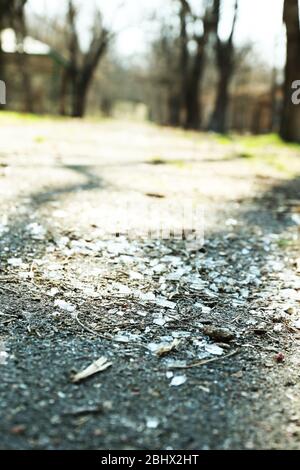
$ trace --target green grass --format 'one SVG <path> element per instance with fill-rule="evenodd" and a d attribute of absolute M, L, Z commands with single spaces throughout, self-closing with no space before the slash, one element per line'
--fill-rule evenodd
<path fill-rule="evenodd" d="M 36 114 L 22 113 L 10 111 L 1 111 L 0 114 L 0 121 L 14 121 L 12 122 L 19 121 L 37 121 L 41 119 L 42 117 Z"/>
<path fill-rule="evenodd" d="M 294 143 L 288 143 L 282 140 L 278 134 L 274 133 L 267 134 L 263 135 L 241 135 L 233 133 L 224 135 L 218 134 L 208 134 L 212 137 L 215 142 L 221 145 L 226 145 L 235 144 L 243 146 L 245 153 L 255 150 L 262 150 L 270 147 L 278 149 L 288 149 L 295 150 L 300 152 L 300 144 Z"/>
<path fill-rule="evenodd" d="M 291 240 L 287 239 L 279 239 L 277 242 L 279 248 L 283 249 L 287 249 L 288 248 L 295 243 Z"/>
<path fill-rule="evenodd" d="M 43 136 L 37 136 L 34 138 L 34 142 L 40 144 L 44 143 L 46 140 L 47 139 Z"/>
<path fill-rule="evenodd" d="M 246 164 L 255 165 L 257 171 L 267 172 L 271 169 L 286 177 L 293 177 L 300 174 L 300 144 L 286 143 L 276 134 L 270 134 L 257 136 L 233 134 L 221 135 L 210 133 L 190 131 L 185 131 L 181 129 L 169 129 L 170 133 L 170 139 L 180 137 L 200 143 L 214 142 L 218 146 L 226 148 L 226 156 L 222 159 L 230 161 L 233 157 L 239 159 Z M 52 115 L 45 115 L 29 114 L 10 111 L 0 111 L 0 123 L 16 124 L 23 125 L 34 123 L 63 122 L 72 118 Z M 182 169 L 192 166 L 192 163 L 184 159 L 179 159 L 165 158 L 157 155 L 148 161 L 149 164 L 156 165 L 172 165 Z M 88 116 L 85 122 L 98 123 L 103 123 L 112 121 L 112 119 L 104 119 L 97 116 Z M 46 137 L 41 134 L 37 134 L 33 139 L 34 143 L 41 144 L 46 141 Z M 144 124 L 148 126 L 153 125 L 149 123 Z M 161 129 L 157 125 L 155 129 Z M 160 131 L 164 132 L 164 128 Z"/>
<path fill-rule="evenodd" d="M 68 119 L 62 116 L 61 116 L 45 114 L 41 115 L 42 114 L 34 114 L 17 112 L 9 111 L 0 111 L 0 122 L 17 123 L 27 123 L 43 121 L 57 121 L 66 119 Z"/>
<path fill-rule="evenodd" d="M 239 158 L 244 159 L 246 160 L 255 158 L 255 154 L 254 153 L 246 152 L 242 152 L 239 154 Z"/>
<path fill-rule="evenodd" d="M 251 150 L 263 149 L 267 147 L 271 147 L 279 149 L 292 149 L 300 151 L 300 144 L 292 143 L 287 143 L 281 139 L 278 134 L 272 133 L 274 134 L 270 134 L 255 136 L 243 136 L 233 135 L 233 141 L 242 144 L 246 149 Z"/>
<path fill-rule="evenodd" d="M 183 160 L 185 159 L 177 159 L 175 160 L 171 160 L 167 162 L 172 165 L 177 167 L 178 168 L 185 168 L 191 166 L 191 163 L 188 161 Z"/>
<path fill-rule="evenodd" d="M 213 138 L 216 143 L 222 146 L 227 146 L 229 152 L 227 160 L 229 161 L 234 153 L 238 159 L 244 160 L 250 165 L 255 165 L 258 171 L 265 169 L 267 172 L 269 168 L 278 172 L 283 176 L 288 177 L 294 177 L 300 175 L 300 144 L 292 143 L 287 143 L 282 140 L 278 134 L 273 133 L 269 134 L 256 136 L 252 135 L 240 135 L 236 134 L 228 135 L 218 135 L 214 134 Z M 231 144 L 232 150 L 230 148 Z"/>
<path fill-rule="evenodd" d="M 272 153 L 263 152 L 259 151 L 250 153 L 251 152 L 243 152 L 237 156 L 249 162 L 252 165 L 256 165 L 257 168 L 265 167 L 266 169 L 270 168 L 280 173 L 284 176 L 291 177 L 298 176 L 300 173 L 300 155 L 292 154 L 284 152 L 284 148 L 282 152 Z"/>
<path fill-rule="evenodd" d="M 285 142 L 276 134 L 266 134 L 268 135 L 252 136 L 242 136 L 234 135 L 233 139 L 236 149 L 237 156 L 242 159 L 249 162 L 249 164 L 254 164 L 258 169 L 263 167 L 272 169 L 287 177 L 293 177 L 300 174 L 300 144 L 289 144 Z"/>
<path fill-rule="evenodd" d="M 187 160 L 183 159 L 167 159 L 160 157 L 155 157 L 151 159 L 150 159 L 147 163 L 151 165 L 170 165 L 175 166 L 179 168 L 185 168 L 191 165 L 191 162 Z"/>
<path fill-rule="evenodd" d="M 229 135 L 224 135 L 218 134 L 214 136 L 214 137 L 217 143 L 221 145 L 229 145 L 233 143 L 233 137 Z"/>
<path fill-rule="evenodd" d="M 34 114 L 18 112 L 10 111 L 0 111 L 0 122 L 15 124 L 21 123 L 26 124 L 42 122 L 63 122 L 69 120 L 73 120 L 74 118 L 67 116 L 62 116 L 53 114 Z M 100 123 L 114 121 L 110 118 L 104 118 L 99 115 L 89 115 L 83 119 L 87 122 L 95 123 L 102 122 Z"/>

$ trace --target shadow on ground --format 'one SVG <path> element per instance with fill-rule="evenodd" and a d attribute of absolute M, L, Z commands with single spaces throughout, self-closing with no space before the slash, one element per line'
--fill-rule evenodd
<path fill-rule="evenodd" d="M 179 289 L 177 299 L 183 323 L 171 324 L 175 330 L 197 330 L 199 322 L 233 328 L 237 337 L 231 347 L 238 352 L 235 356 L 185 371 L 188 379 L 184 387 L 170 388 L 163 363 L 142 348 L 116 347 L 113 342 L 104 340 L 83 330 L 71 319 L 61 325 L 53 316 L 53 300 L 46 295 L 48 285 L 20 280 L 13 272 L 7 270 L 6 259 L 14 256 L 28 260 L 46 255 L 50 237 L 33 241 L 25 231 L 30 211 L 66 194 L 99 190 L 105 187 L 105 182 L 99 178 L 86 166 L 67 166 L 63 167 L 86 177 L 85 182 L 28 195 L 31 201 L 27 213 L 10 220 L 8 231 L 1 236 L 1 280 L 0 291 L 1 311 L 6 315 L 0 318 L 2 339 L 10 355 L 6 365 L 1 365 L 0 402 L 1 424 L 0 447 L 4 449 L 159 449 L 163 448 L 208 449 L 299 448 L 300 424 L 293 422 L 293 431 L 289 430 L 292 410 L 286 397 L 287 392 L 295 397 L 294 402 L 298 405 L 299 373 L 289 362 L 277 364 L 273 357 L 280 352 L 292 357 L 297 343 L 286 327 L 280 335 L 273 334 L 274 314 L 266 314 L 267 307 L 272 303 L 272 287 L 275 297 L 283 286 L 273 273 L 265 269 L 270 261 L 281 261 L 289 270 L 289 252 L 266 249 L 265 235 L 276 234 L 285 238 L 294 225 L 287 200 L 300 198 L 300 178 L 274 185 L 251 200 L 244 200 L 236 211 L 226 207 L 219 214 L 220 230 L 208 234 L 203 259 L 209 258 L 220 273 L 240 283 L 254 267 L 260 271 L 261 284 L 246 284 L 249 294 L 240 304 L 235 303 L 234 290 L 219 288 L 214 298 L 208 299 L 200 293 L 190 295 L 188 302 Z M 113 368 L 79 385 L 70 383 L 70 373 L 102 355 L 112 358 Z M 212 309 L 208 315 L 195 315 L 192 308 L 195 301 L 208 302 Z M 176 256 L 182 256 L 184 242 L 165 241 L 164 245 Z M 252 318 L 266 323 L 266 331 L 259 335 L 249 322 Z M 95 302 L 89 298 L 84 304 L 85 320 L 89 323 L 89 309 L 95 309 Z M 132 330 L 143 329 L 143 320 L 133 317 Z M 145 242 L 141 247 L 146 257 L 154 255 Z M 204 264 L 200 272 L 205 279 L 209 279 L 210 272 Z M 157 418 L 159 426 L 152 428 L 146 424 L 153 417 Z M 225 226 L 225 220 L 229 217 L 237 220 L 237 225 Z M 160 335 L 169 333 L 168 328 L 161 327 Z M 260 297 L 267 289 L 268 297 Z M 201 256 L 196 253 L 190 257 Z"/>

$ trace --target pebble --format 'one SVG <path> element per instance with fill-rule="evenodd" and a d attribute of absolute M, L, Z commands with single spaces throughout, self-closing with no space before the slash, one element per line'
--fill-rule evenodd
<path fill-rule="evenodd" d="M 226 328 L 222 328 L 211 326 L 205 326 L 203 330 L 204 334 L 212 339 L 217 342 L 222 342 L 226 343 L 231 341 L 236 338 L 236 334 L 232 331 Z"/>

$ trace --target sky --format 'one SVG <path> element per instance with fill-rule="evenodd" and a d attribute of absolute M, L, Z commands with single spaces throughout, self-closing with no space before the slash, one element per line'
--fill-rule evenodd
<path fill-rule="evenodd" d="M 145 53 L 150 40 L 155 33 L 154 23 L 149 21 L 154 12 L 157 15 L 168 15 L 168 7 L 173 0 L 77 0 L 77 2 L 82 4 L 82 12 L 80 22 L 80 28 L 84 31 L 88 31 L 91 21 L 94 6 L 98 5 L 103 11 L 106 22 L 119 32 L 116 41 L 117 50 L 123 57 L 138 57 Z M 241 45 L 249 42 L 253 43 L 256 51 L 260 57 L 271 65 L 283 66 L 285 58 L 285 40 L 284 29 L 282 20 L 283 0 L 239 0 L 240 5 L 239 18 L 235 38 L 236 43 Z M 38 14 L 45 13 L 52 15 L 62 15 L 66 4 L 66 0 L 29 0 L 29 10 Z M 223 21 L 221 33 L 226 35 L 232 14 L 232 0 L 223 0 Z M 192 3 L 199 4 L 199 0 L 191 0 Z"/>

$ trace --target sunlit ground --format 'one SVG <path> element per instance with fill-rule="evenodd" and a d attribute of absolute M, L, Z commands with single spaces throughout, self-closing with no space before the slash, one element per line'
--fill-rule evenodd
<path fill-rule="evenodd" d="M 182 131 L 134 121 L 94 119 L 76 120 L 5 113 L 0 113 L 1 134 L 0 149 L 1 318 L 3 353 L 7 359 L 0 387 L 5 447 L 10 448 L 142 448 L 172 447 L 177 448 L 297 448 L 300 425 L 296 415 L 300 399 L 300 390 L 297 384 L 298 365 L 299 279 L 296 260 L 299 256 L 300 203 L 299 198 L 300 146 L 284 144 L 276 135 L 257 136 L 219 135 Z M 165 228 L 176 223 L 185 203 L 203 209 L 204 248 L 200 250 L 184 241 L 140 240 L 129 235 L 152 224 L 153 213 L 159 214 Z M 110 358 L 113 367 L 78 387 L 69 381 L 70 369 L 82 369 L 102 354 Z M 206 326 L 226 327 L 233 331 L 234 342 L 223 345 L 203 333 Z M 180 338 L 180 346 L 164 358 L 157 357 L 148 347 Z M 172 361 L 183 362 L 189 368 L 173 372 L 182 385 L 172 387 L 168 366 Z M 116 239 L 111 236 L 119 213 L 125 217 L 125 233 Z M 17 423 L 25 426 L 24 434 L 17 437 L 10 431 Z M 109 403 L 101 415 L 92 413 L 99 405 L 99 396 L 102 403 Z M 209 366 L 189 367 L 200 360 L 214 360 Z M 14 381 L 14 393 L 7 396 L 5 384 Z M 146 427 L 149 422 L 157 422 L 157 428 Z"/>
<path fill-rule="evenodd" d="M 205 221 L 206 231 L 213 222 L 213 211 L 211 207 L 225 202 L 250 198 L 258 191 L 264 191 L 280 180 L 294 179 L 300 172 L 300 146 L 284 144 L 277 135 L 251 136 L 240 136 L 235 134 L 223 136 L 206 133 L 189 132 L 168 128 L 161 128 L 153 124 L 122 120 L 88 119 L 84 121 L 2 112 L 0 116 L 2 131 L 0 146 L 1 172 L 10 176 L 1 180 L 1 196 L 3 201 L 22 198 L 45 198 L 38 210 L 54 213 L 57 205 L 66 212 L 67 216 L 64 220 L 67 229 L 74 230 L 78 216 L 87 229 L 93 224 L 111 231 L 116 220 L 116 211 L 130 211 L 131 222 L 141 228 L 147 226 L 149 217 L 149 206 L 161 208 L 161 217 L 170 218 L 172 226 L 178 205 L 194 204 L 206 211 Z"/>

